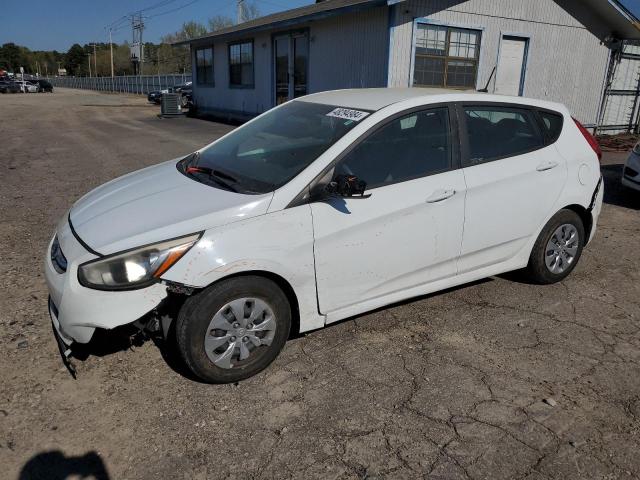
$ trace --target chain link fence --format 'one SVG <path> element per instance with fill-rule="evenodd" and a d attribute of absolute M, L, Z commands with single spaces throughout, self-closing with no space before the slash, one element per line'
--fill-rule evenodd
<path fill-rule="evenodd" d="M 47 79 L 56 87 L 83 89 L 102 91 L 125 93 L 142 94 L 147 94 L 152 91 L 161 90 L 191 81 L 191 75 L 181 74 L 172 74 L 168 75 L 121 76 L 111 77 L 53 77 Z"/>

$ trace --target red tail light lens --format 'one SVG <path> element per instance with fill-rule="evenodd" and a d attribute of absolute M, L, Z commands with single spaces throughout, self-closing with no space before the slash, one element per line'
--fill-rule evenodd
<path fill-rule="evenodd" d="M 602 152 L 598 142 L 594 136 L 576 119 L 572 117 L 576 125 L 588 143 L 596 154 L 599 160 L 603 159 L 602 158 Z"/>

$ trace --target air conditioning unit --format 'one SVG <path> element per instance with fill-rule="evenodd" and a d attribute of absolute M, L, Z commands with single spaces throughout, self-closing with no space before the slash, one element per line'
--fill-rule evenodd
<path fill-rule="evenodd" d="M 177 116 L 182 115 L 181 100 L 181 93 L 165 93 L 162 95 L 161 112 L 161 116 Z"/>

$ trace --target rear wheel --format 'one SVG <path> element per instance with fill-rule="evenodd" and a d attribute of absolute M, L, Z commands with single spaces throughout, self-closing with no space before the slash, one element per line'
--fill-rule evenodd
<path fill-rule="evenodd" d="M 571 210 L 564 209 L 560 211 L 550 219 L 541 232 L 533 247 L 526 273 L 527 277 L 534 282 L 542 284 L 550 284 L 558 282 L 567 277 L 576 266 L 581 256 L 585 240 L 584 224 L 578 214 Z"/>
<path fill-rule="evenodd" d="M 244 276 L 225 280 L 188 299 L 179 313 L 176 325 L 176 337 L 179 351 L 188 368 L 203 381 L 214 383 L 235 382 L 252 376 L 264 369 L 276 358 L 288 338 L 291 322 L 291 310 L 286 296 L 274 282 L 266 278 L 255 276 Z"/>

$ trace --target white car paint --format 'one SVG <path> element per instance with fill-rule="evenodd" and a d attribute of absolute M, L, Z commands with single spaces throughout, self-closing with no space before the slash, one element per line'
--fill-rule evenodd
<path fill-rule="evenodd" d="M 19 84 L 20 88 L 23 93 L 37 93 L 38 91 L 38 86 L 27 81 L 18 81 L 15 83 Z"/>
<path fill-rule="evenodd" d="M 174 160 L 121 177 L 87 194 L 74 205 L 69 214 L 75 233 L 65 216 L 55 230 L 69 266 L 64 274 L 56 273 L 47 250 L 45 257 L 46 278 L 54 306 L 54 323 L 66 342 L 87 343 L 96 327 L 108 329 L 133 322 L 156 307 L 167 294 L 167 281 L 200 289 L 231 275 L 249 272 L 263 272 L 281 277 L 291 286 L 298 304 L 302 332 L 395 302 L 526 266 L 535 238 L 554 213 L 570 204 L 590 208 L 595 226 L 602 202 L 602 187 L 593 199 L 600 177 L 598 159 L 575 126 L 565 106 L 537 100 L 481 94 L 421 89 L 374 89 L 325 92 L 296 100 L 373 111 L 299 174 L 272 193 L 261 195 L 242 195 L 203 185 L 178 173 Z M 553 110 L 564 115 L 564 132 L 554 145 L 523 155 L 373 189 L 368 199 L 347 198 L 289 206 L 333 160 L 373 127 L 389 117 L 409 109 L 447 102 L 514 103 Z M 107 254 L 202 231 L 201 239 L 161 277 L 162 282 L 134 291 L 98 291 L 80 285 L 77 274 L 79 264 Z"/>
<path fill-rule="evenodd" d="M 635 190 L 640 191 L 640 142 L 638 142 L 633 149 L 626 161 L 623 171 L 622 180 L 622 184 L 627 187 Z"/>

